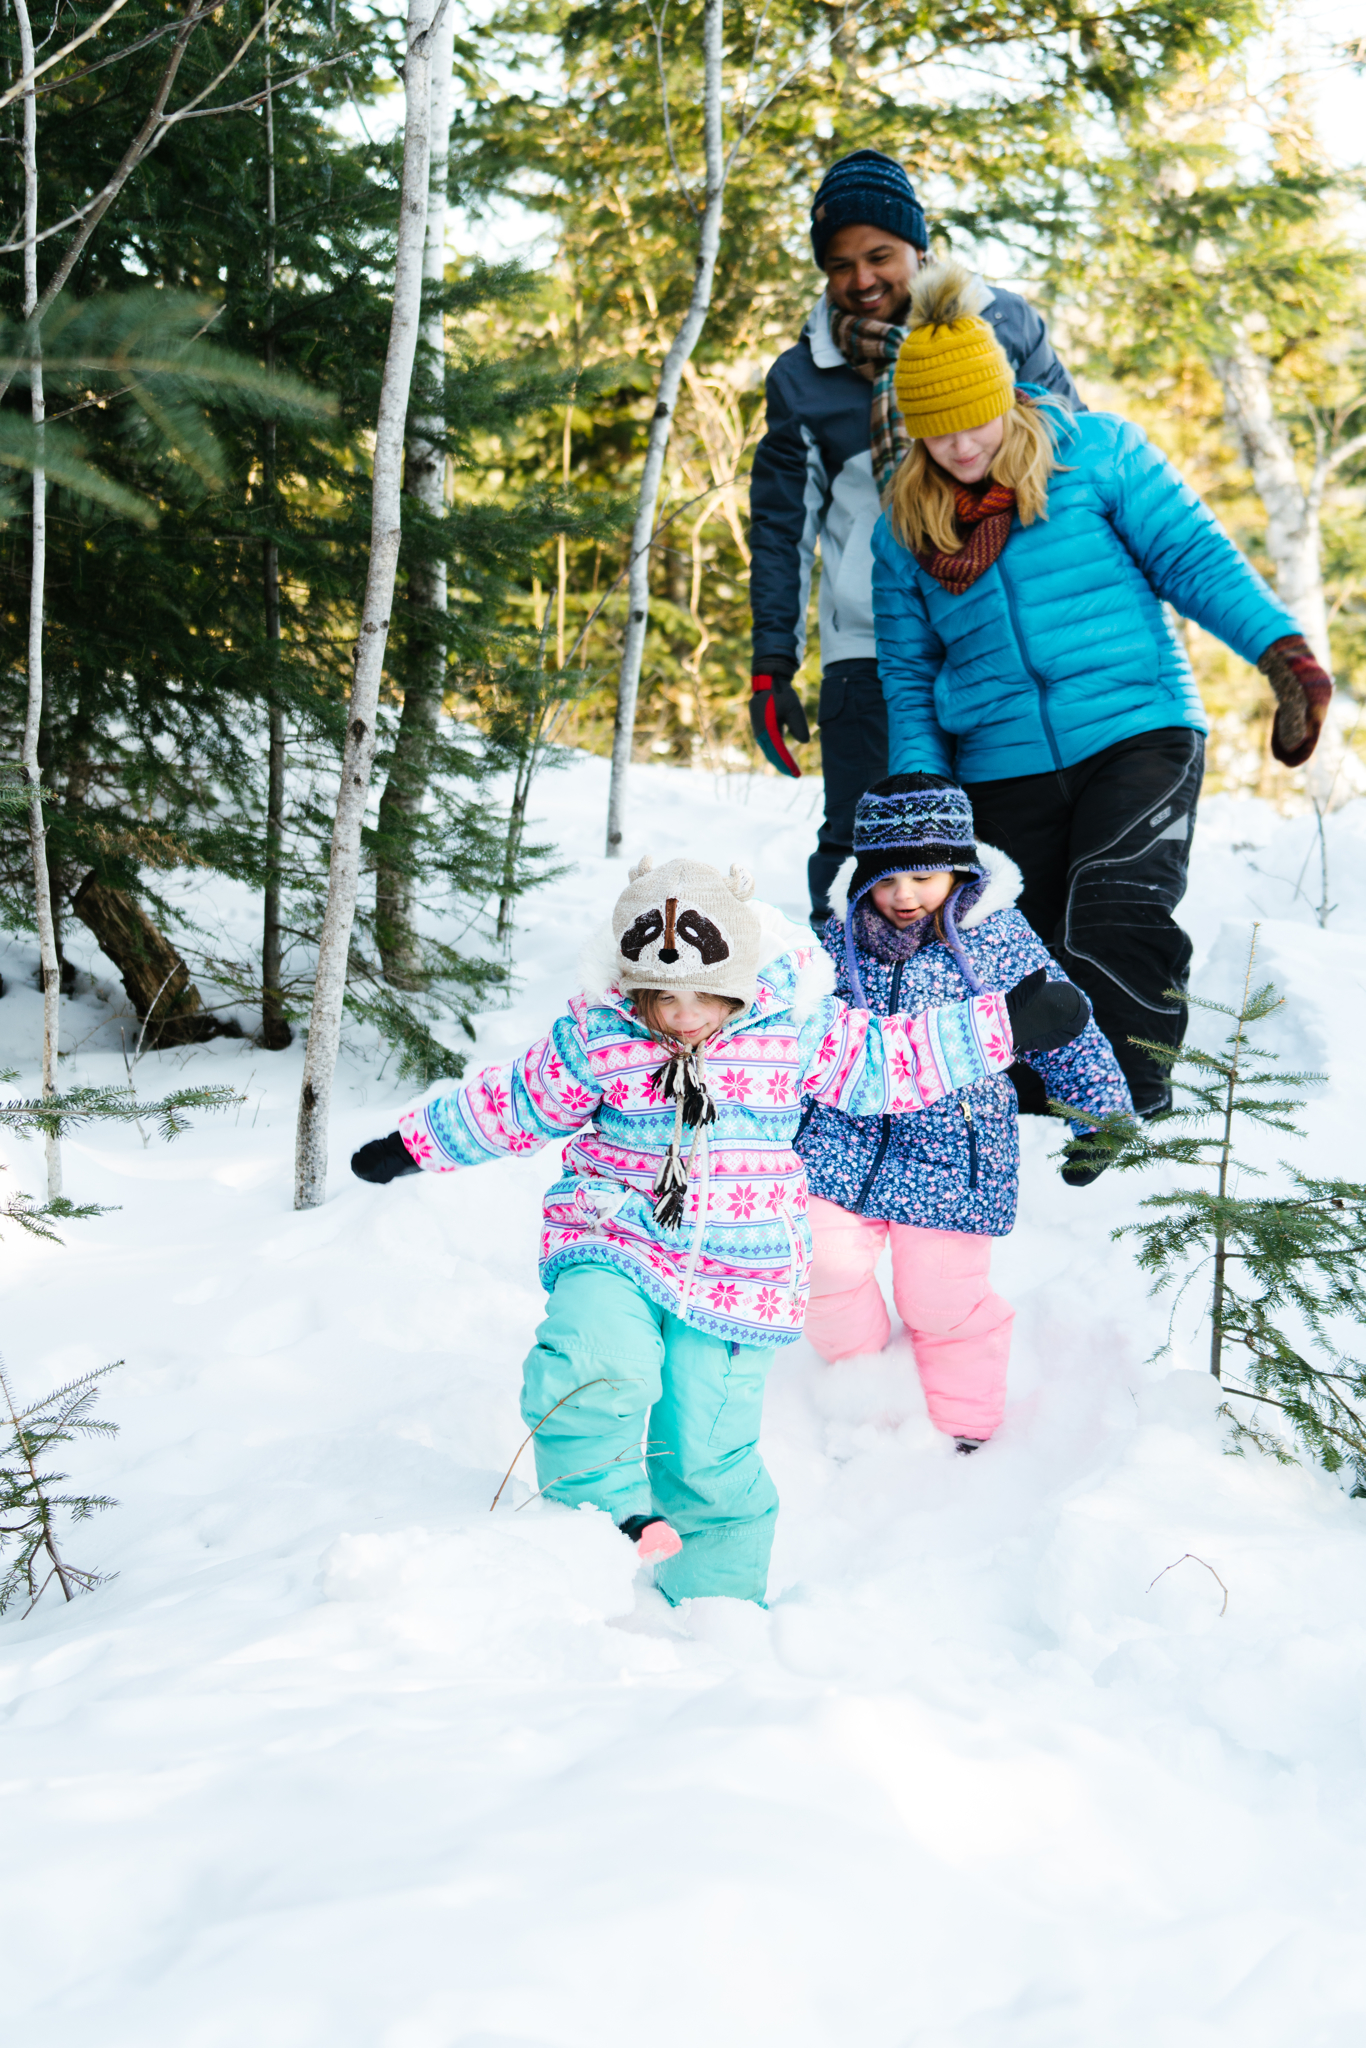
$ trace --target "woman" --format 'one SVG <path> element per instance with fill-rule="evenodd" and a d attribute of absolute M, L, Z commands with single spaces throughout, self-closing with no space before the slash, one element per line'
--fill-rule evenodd
<path fill-rule="evenodd" d="M 1164 606 L 1194 620 L 1268 675 L 1277 700 L 1272 752 L 1293 767 L 1312 754 L 1333 689 L 1291 616 L 1140 429 L 1110 414 L 1071 415 L 1035 386 L 1019 386 L 979 309 L 982 288 L 960 264 L 936 263 L 917 278 L 894 384 L 910 447 L 897 470 L 874 539 L 874 611 L 893 772 L 950 774 L 967 789 L 980 838 L 1006 852 L 1024 873 L 1020 910 L 1092 1002 L 1143 1115 L 1170 1106 L 1166 1068 L 1134 1040 L 1176 1047 L 1184 1034 L 1190 942 L 1172 916 L 1184 892 L 1207 727 L 1191 671 Z M 1015 1069 L 1024 1108 L 1044 1107 L 1036 1077 Z"/>

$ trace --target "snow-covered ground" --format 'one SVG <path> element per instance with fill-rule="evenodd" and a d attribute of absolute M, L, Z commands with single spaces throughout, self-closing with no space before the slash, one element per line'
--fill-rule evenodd
<path fill-rule="evenodd" d="M 829 1370 L 800 1342 L 772 1370 L 763 1444 L 783 1497 L 768 1611 L 716 1602 L 670 1612 L 606 1517 L 530 1500 L 529 1457 L 492 1515 L 490 1499 L 521 1438 L 517 1372 L 541 1308 L 534 1262 L 539 1196 L 555 1154 L 375 1190 L 346 1173 L 351 1146 L 392 1128 L 401 1093 L 359 1049 L 339 1076 L 329 1203 L 301 1216 L 289 1206 L 298 1058 L 233 1041 L 142 1062 L 139 1089 L 186 1077 L 231 1081 L 246 1101 L 168 1147 L 123 1130 L 66 1144 L 68 1192 L 120 1207 L 47 1247 L 8 1229 L 0 1254 L 6 1359 L 25 1393 L 122 1356 L 102 1402 L 121 1436 L 74 1451 L 71 1470 L 122 1505 L 71 1534 L 73 1559 L 120 1575 L 90 1598 L 0 1622 L 6 2048 L 698 2048 L 1337 2048 L 1366 2017 L 1365 1510 L 1319 1472 L 1228 1456 L 1195 1331 L 1172 1362 L 1149 1362 L 1166 1323 L 1110 1229 L 1135 1213 L 1137 1184 L 1060 1185 L 1050 1130 L 1027 1124 L 1021 1225 L 996 1253 L 997 1286 L 1018 1305 L 1010 1413 L 1000 1438 L 967 1462 L 929 1429 L 906 1348 Z M 1205 809 L 1188 908 L 1202 993 L 1232 993 L 1258 916 L 1263 964 L 1291 996 L 1274 1037 L 1293 1062 L 1331 1072 L 1309 1111 L 1305 1163 L 1359 1174 L 1366 1127 L 1366 802 L 1331 821 L 1332 918 L 1319 930 L 1310 821 L 1224 798 Z M 480 1050 L 495 1059 L 527 1042 L 569 990 L 575 953 L 623 878 L 599 857 L 606 764 L 584 759 L 540 783 L 536 807 L 577 867 L 524 905 L 517 1004 L 482 1019 Z M 751 864 L 763 894 L 797 911 L 818 788 L 637 771 L 628 844 Z M 65 1009 L 70 1081 L 118 1080 L 117 981 L 101 958 Z M 32 1083 L 39 1022 L 30 945 L 1 954 L 0 1052 Z M 215 913 L 248 944 L 256 908 L 219 889 Z M 14 1177 L 37 1191 L 39 1147 L 8 1145 Z"/>

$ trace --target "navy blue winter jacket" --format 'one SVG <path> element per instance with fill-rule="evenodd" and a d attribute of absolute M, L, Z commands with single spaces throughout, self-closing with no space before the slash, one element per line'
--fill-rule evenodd
<path fill-rule="evenodd" d="M 817 539 L 822 563 L 819 611 L 822 663 L 875 657 L 871 538 L 881 510 L 871 462 L 871 382 L 851 368 L 832 340 L 829 301 L 822 295 L 797 344 L 778 357 L 767 379 L 767 431 L 755 452 L 751 485 L 751 595 L 754 673 L 792 674 L 804 659 L 808 605 Z M 1044 385 L 1076 410 L 1082 407 L 1072 381 L 1054 353 L 1041 317 L 1022 297 L 996 290 L 983 311 L 1019 379 Z"/>
<path fill-rule="evenodd" d="M 1019 1161 L 1017 1097 L 1004 1075 L 966 1088 L 915 1116 L 855 1117 L 816 1104 L 808 1109 L 795 1142 L 812 1194 L 868 1217 L 970 1234 L 1006 1235 L 1015 1223 Z M 988 875 L 987 889 L 959 923 L 959 934 L 968 963 L 985 991 L 1005 991 L 1040 966 L 1054 979 L 1066 978 L 1014 904 L 1022 885 L 1019 869 L 1003 853 L 979 843 L 977 852 Z M 1044 1080 L 1049 1095 L 1094 1118 L 1110 1110 L 1132 1110 L 1131 1096 L 1108 1040 L 1093 1021 L 1062 1051 L 1020 1055 Z M 878 1014 L 920 1013 L 934 1005 L 961 1000 L 970 991 L 948 945 L 933 940 L 904 961 L 886 964 L 860 949 L 857 961 L 867 1007 Z M 842 912 L 826 921 L 821 940 L 835 961 L 838 995 L 853 1000 L 845 963 Z"/>
<path fill-rule="evenodd" d="M 1163 599 L 1253 664 L 1273 641 L 1302 630 L 1168 461 L 1133 423 L 1099 412 L 1073 418 L 1051 407 L 1061 466 L 1050 479 L 1046 517 L 1026 528 L 1016 519 L 1000 557 L 966 592 L 951 596 L 894 537 L 884 518 L 873 535 L 878 664 L 888 714 L 890 771 L 942 773 L 965 783 L 1038 774 L 1077 763 L 1124 739 L 1174 725 L 1208 730 L 1189 662 L 1163 609 Z"/>

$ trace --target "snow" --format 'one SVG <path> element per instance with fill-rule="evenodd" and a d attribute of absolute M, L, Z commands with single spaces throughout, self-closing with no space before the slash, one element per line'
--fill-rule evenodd
<path fill-rule="evenodd" d="M 537 1212 L 556 1154 L 375 1190 L 349 1178 L 351 1146 L 392 1128 L 404 1094 L 362 1038 L 339 1074 L 327 1206 L 291 1211 L 291 1147 L 301 1057 L 234 1041 L 142 1061 L 137 1086 L 223 1079 L 246 1098 L 170 1146 L 97 1130 L 66 1144 L 68 1192 L 120 1207 L 45 1247 L 8 1230 L 0 1257 L 8 1366 L 25 1393 L 122 1356 L 101 1403 L 122 1434 L 72 1451 L 72 1473 L 122 1505 L 70 1534 L 71 1557 L 119 1576 L 91 1597 L 0 1622 L 7 2042 L 113 2048 L 794 2048 L 1336 2048 L 1366 2013 L 1360 1907 L 1365 1870 L 1366 1509 L 1320 1472 L 1230 1455 L 1194 1323 L 1155 1361 L 1167 1317 L 1111 1234 L 1144 1190 L 1110 1175 L 1085 1192 L 1057 1180 L 1052 1132 L 1027 1123 L 1021 1225 L 996 1253 L 995 1283 L 1018 1307 L 1007 1426 L 970 1461 L 930 1430 L 905 1346 L 830 1370 L 798 1343 L 772 1369 L 763 1443 L 783 1500 L 767 1611 L 715 1601 L 669 1611 L 605 1516 L 532 1499 L 528 1454 L 492 1515 L 488 1505 L 521 1440 L 517 1371 L 538 1317 Z M 1308 1112 L 1304 1164 L 1358 1172 L 1366 1109 L 1357 1030 L 1366 971 L 1366 802 L 1330 821 L 1331 918 L 1320 930 L 1313 821 L 1224 797 L 1206 805 L 1187 908 L 1202 993 L 1237 994 L 1254 917 L 1263 965 L 1292 997 L 1273 1031 L 1289 1062 L 1331 1072 Z M 624 877 L 599 857 L 606 764 L 583 758 L 537 785 L 540 826 L 578 865 L 523 905 L 516 1003 L 481 1020 L 480 1051 L 495 1059 L 529 1041 L 570 988 L 574 955 Z M 627 844 L 751 865 L 761 894 L 796 912 L 819 788 L 638 769 Z M 71 1082 L 120 1079 L 117 980 L 98 954 L 65 1016 Z M 35 1086 L 34 947 L 15 941 L 4 953 L 3 1054 Z M 186 897 L 250 945 L 256 906 L 221 885 L 187 879 Z M 39 1146 L 8 1145 L 14 1180 L 38 1191 Z"/>

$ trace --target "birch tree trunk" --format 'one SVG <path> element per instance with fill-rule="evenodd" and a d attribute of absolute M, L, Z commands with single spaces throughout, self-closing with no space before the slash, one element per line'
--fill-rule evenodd
<path fill-rule="evenodd" d="M 1212 359 L 1211 365 L 1222 389 L 1227 426 L 1246 456 L 1267 520 L 1266 543 L 1275 571 L 1277 595 L 1296 618 L 1318 662 L 1331 674 L 1327 603 L 1323 584 L 1321 516 L 1324 491 L 1333 464 L 1331 451 L 1320 450 L 1307 486 L 1302 479 L 1292 442 L 1276 414 L 1268 361 L 1257 353 L 1246 335 L 1238 331 L 1230 354 Z M 1335 695 L 1315 753 L 1305 768 L 1306 786 L 1316 807 L 1328 808 L 1355 795 L 1358 781 L 1343 725 L 1339 698 Z"/>
<path fill-rule="evenodd" d="M 695 280 L 688 310 L 661 369 L 631 540 L 627 623 L 618 685 L 605 852 L 609 858 L 621 856 L 627 786 L 632 755 L 638 693 L 648 619 L 650 556 L 659 492 L 677 398 L 685 368 L 702 333 L 709 308 L 721 229 L 726 173 L 722 128 L 723 64 L 723 0 L 706 0 L 703 24 L 706 193 L 700 216 Z"/>
<path fill-rule="evenodd" d="M 362 828 L 375 749 L 377 711 L 401 533 L 401 483 L 404 428 L 418 335 L 429 192 L 430 90 L 434 18 L 433 0 L 409 0 L 406 36 L 404 148 L 392 315 L 377 417 L 372 476 L 372 520 L 369 563 L 361 627 L 354 654 L 354 672 L 330 860 L 329 887 L 321 939 L 297 1124 L 295 1208 L 318 1206 L 326 1196 L 327 1122 L 340 1034 L 349 949 L 358 892 Z M 449 0 L 440 0 L 441 17 Z"/>
<path fill-rule="evenodd" d="M 43 1096 L 55 1094 L 59 1044 L 61 975 L 43 816 L 38 750 L 43 706 L 43 648 L 45 605 L 46 475 L 39 462 L 32 475 L 31 565 L 27 659 L 28 689 L 22 760 L 28 791 L 28 824 L 33 865 L 44 1017 L 42 1079 Z M 38 180 L 36 154 L 36 98 L 32 85 L 23 98 L 24 245 L 23 254 L 24 320 L 33 322 L 38 304 L 37 247 Z M 36 323 L 32 329 L 31 415 L 39 434 L 39 454 L 45 409 L 39 338 Z M 24 73 L 33 73 L 35 58 L 27 0 L 14 0 Z M 55 1135 L 45 1137 L 47 1200 L 55 1200 L 62 1192 L 60 1145 Z"/>
<path fill-rule="evenodd" d="M 263 545 L 263 606 L 268 658 L 271 670 L 268 694 L 266 865 L 263 901 L 262 988 L 262 1039 L 267 1049 L 282 1050 L 291 1045 L 293 1034 L 284 1012 L 281 990 L 283 962 L 280 920 L 280 898 L 284 817 L 285 750 L 283 710 L 278 700 L 278 654 L 281 635 L 278 545 L 273 530 Z M 271 7 L 266 4 L 264 29 L 267 235 L 265 263 L 267 297 L 264 360 L 268 372 L 275 368 L 274 305 L 276 254 L 276 206 L 271 39 Z M 264 429 L 263 494 L 272 528 L 277 512 L 277 426 L 271 419 Z"/>
<path fill-rule="evenodd" d="M 382 848 L 377 869 L 376 898 L 378 948 L 386 979 L 397 988 L 414 989 L 422 984 L 420 948 L 413 921 L 414 878 L 404 850 L 411 847 L 429 780 L 431 749 L 444 695 L 446 660 L 444 637 L 438 629 L 425 632 L 420 616 L 413 621 L 418 644 L 379 814 Z M 453 113 L 454 13 L 450 6 L 433 31 L 430 106 L 431 143 L 423 279 L 437 289 L 444 284 L 450 127 Z M 407 439 L 404 487 L 435 518 L 445 512 L 445 409 L 412 418 Z M 413 563 L 408 584 L 409 601 L 417 614 L 426 613 L 436 629 L 447 613 L 447 564 L 441 561 Z M 445 370 L 445 315 L 435 310 L 421 322 L 421 339 L 430 365 L 439 378 Z"/>

